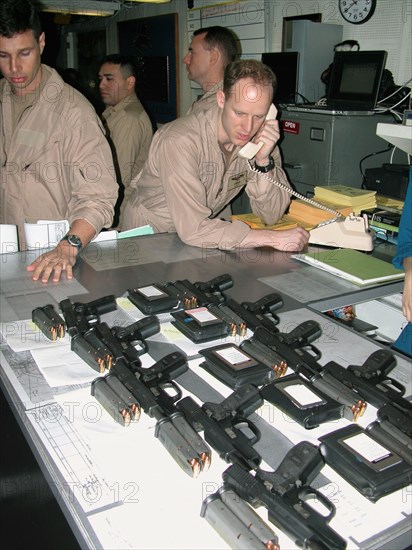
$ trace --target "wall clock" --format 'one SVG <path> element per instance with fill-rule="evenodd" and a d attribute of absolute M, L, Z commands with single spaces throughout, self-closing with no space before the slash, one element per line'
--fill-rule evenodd
<path fill-rule="evenodd" d="M 345 21 L 354 24 L 362 24 L 369 20 L 373 15 L 375 11 L 377 0 L 338 0 L 339 9 L 341 14 Z"/>

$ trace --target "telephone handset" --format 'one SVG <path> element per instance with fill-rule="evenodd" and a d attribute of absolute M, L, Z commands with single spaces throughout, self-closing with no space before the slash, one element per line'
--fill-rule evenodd
<path fill-rule="evenodd" d="M 249 160 L 256 156 L 258 152 L 264 144 L 263 142 L 256 143 L 250 142 L 240 149 L 238 154 L 243 157 Z M 268 112 L 266 116 L 265 120 L 276 120 L 278 111 L 274 104 L 272 103 Z"/>
<path fill-rule="evenodd" d="M 257 153 L 263 145 L 263 142 L 255 143 L 250 142 L 239 150 L 239 155 L 247 159 L 247 163 L 250 170 L 264 177 L 291 195 L 321 209 L 329 212 L 335 215 L 335 217 L 319 224 L 310 231 L 309 243 L 332 247 L 345 248 L 351 248 L 366 251 L 373 251 L 373 233 L 369 228 L 367 217 L 354 216 L 353 213 L 346 217 L 339 212 L 304 196 L 253 167 L 250 161 Z M 272 103 L 265 120 L 271 120 L 276 119 L 277 113 L 276 108 Z"/>

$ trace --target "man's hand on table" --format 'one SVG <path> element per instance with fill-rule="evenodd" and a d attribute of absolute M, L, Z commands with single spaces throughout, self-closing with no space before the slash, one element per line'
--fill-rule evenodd
<path fill-rule="evenodd" d="M 32 279 L 36 281 L 40 279 L 45 283 L 49 281 L 50 277 L 53 282 L 59 282 L 62 272 L 65 272 L 68 279 L 73 278 L 73 266 L 75 265 L 78 253 L 78 250 L 67 242 L 63 241 L 58 244 L 54 249 L 41 255 L 26 268 L 28 272 L 33 272 Z"/>
<path fill-rule="evenodd" d="M 33 272 L 32 279 L 36 281 L 40 279 L 42 282 L 47 283 L 51 277 L 52 282 L 59 282 L 62 272 L 65 272 L 68 279 L 73 278 L 73 268 L 76 262 L 79 252 L 78 248 L 66 240 L 61 240 L 54 249 L 40 256 L 26 268 L 29 272 Z M 78 238 L 81 244 L 84 248 L 96 234 L 96 230 L 90 223 L 83 219 L 79 219 L 74 221 L 71 225 L 68 235 Z"/>
<path fill-rule="evenodd" d="M 245 239 L 240 244 L 240 246 L 246 248 L 268 246 L 283 252 L 297 252 L 303 250 L 307 244 L 310 236 L 308 231 L 301 227 L 298 227 L 286 230 L 251 230 Z"/>

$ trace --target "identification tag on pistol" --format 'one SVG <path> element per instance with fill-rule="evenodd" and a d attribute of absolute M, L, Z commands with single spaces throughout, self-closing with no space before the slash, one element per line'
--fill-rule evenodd
<path fill-rule="evenodd" d="M 228 334 L 229 330 L 228 325 L 204 307 L 183 311 L 179 311 L 175 313 L 171 313 L 175 320 L 171 322 L 176 328 L 191 340 L 196 343 L 201 343 L 224 337 Z"/>
<path fill-rule="evenodd" d="M 180 305 L 180 301 L 178 298 L 167 293 L 164 288 L 156 284 L 146 286 L 128 289 L 128 298 L 139 310 L 146 314 L 152 314 L 166 312 L 178 309 Z"/>
<path fill-rule="evenodd" d="M 237 346 L 233 344 L 224 344 L 218 346 L 201 350 L 200 354 L 204 356 L 205 360 L 200 366 L 231 388 L 235 389 L 246 384 L 252 384 L 259 386 L 267 383 L 275 378 L 275 372 L 255 359 L 250 355 L 246 353 Z"/>
<path fill-rule="evenodd" d="M 301 377 L 294 374 L 277 379 L 277 380 L 261 389 L 262 397 L 277 407 L 291 418 L 307 429 L 314 428 L 326 422 L 338 420 L 343 417 L 344 411 L 344 405 L 327 396 L 317 388 L 304 381 Z"/>
<path fill-rule="evenodd" d="M 384 496 L 408 485 L 412 474 L 412 466 L 397 454 L 395 450 L 381 444 L 369 433 L 359 426 L 353 424 L 318 438 L 321 442 L 320 449 L 325 461 L 352 485 L 364 496 L 373 502 Z"/>

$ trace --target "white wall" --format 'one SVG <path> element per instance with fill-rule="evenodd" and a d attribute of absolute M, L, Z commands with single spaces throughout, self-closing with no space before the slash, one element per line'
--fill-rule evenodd
<path fill-rule="evenodd" d="M 264 51 L 281 51 L 281 46 L 283 17 L 317 13 L 321 13 L 323 23 L 343 24 L 343 39 L 354 39 L 359 42 L 362 50 L 373 49 L 384 49 L 388 52 L 387 67 L 393 74 L 396 83 L 400 85 L 412 77 L 412 0 L 378 0 L 376 10 L 373 18 L 361 25 L 353 25 L 344 22 L 339 12 L 337 0 L 243 0 L 227 2 L 214 0 L 194 0 L 194 10 L 187 10 L 187 0 L 173 0 L 166 4 L 139 4 L 135 7 L 125 7 L 114 16 L 90 22 L 87 26 L 91 29 L 106 26 L 108 53 L 115 53 L 117 49 L 117 22 L 129 19 L 174 13 L 178 14 L 180 60 L 186 54 L 191 31 L 199 26 L 220 25 L 232 28 L 241 40 L 244 56 L 257 57 Z M 184 113 L 189 107 L 195 93 L 191 88 L 182 62 L 180 72 L 180 112 Z"/>
<path fill-rule="evenodd" d="M 412 0 L 377 0 L 377 7 L 372 19 L 361 25 L 354 25 L 345 22 L 339 12 L 337 0 L 331 1 L 320 1 L 302 0 L 298 2 L 290 0 L 267 0 L 268 18 L 268 51 L 280 51 L 281 47 L 282 25 L 282 18 L 312 13 L 322 13 L 322 22 L 343 25 L 343 40 L 352 39 L 358 41 L 362 50 L 386 50 L 388 54 L 386 67 L 391 71 L 397 84 L 402 84 L 412 76 Z M 269 29 L 272 24 L 272 33 Z"/>

